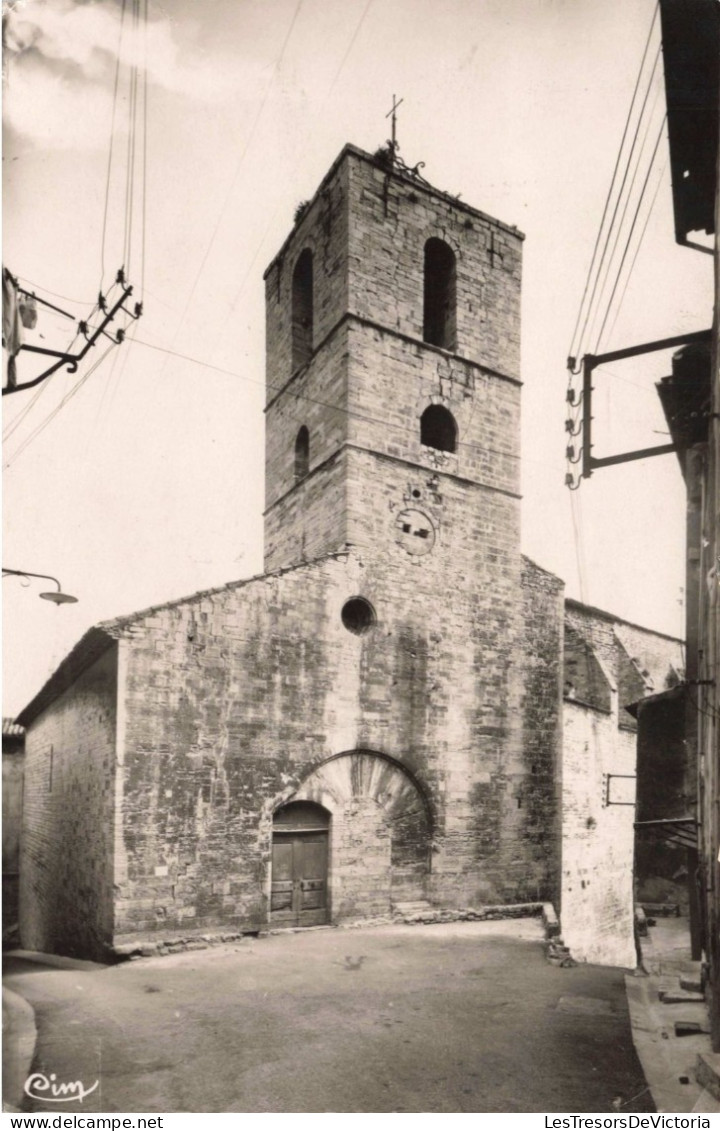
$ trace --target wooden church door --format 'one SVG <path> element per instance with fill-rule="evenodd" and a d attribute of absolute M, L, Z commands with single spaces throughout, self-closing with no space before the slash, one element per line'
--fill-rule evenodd
<path fill-rule="evenodd" d="M 329 814 L 321 807 L 308 802 L 296 802 L 285 806 L 275 814 L 273 828 L 271 890 L 271 921 L 274 925 L 295 926 L 313 926 L 328 922 L 328 866 Z"/>

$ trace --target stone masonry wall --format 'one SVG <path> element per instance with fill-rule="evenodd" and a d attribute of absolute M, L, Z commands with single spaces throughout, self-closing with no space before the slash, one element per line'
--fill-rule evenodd
<path fill-rule="evenodd" d="M 389 178 L 369 157 L 347 147 L 266 274 L 268 314 L 266 488 L 266 569 L 282 568 L 363 540 L 363 530 L 347 522 L 339 453 L 348 445 L 515 494 L 519 491 L 519 326 L 521 237 L 518 233 L 445 195 L 400 175 Z M 433 235 L 451 245 L 456 258 L 457 345 L 453 353 L 423 342 L 424 244 Z M 314 257 L 314 353 L 309 362 L 291 374 L 292 274 L 299 253 L 311 246 Z M 457 452 L 440 452 L 420 444 L 420 416 L 432 404 L 448 407 L 458 426 Z M 294 441 L 302 425 L 309 429 L 311 473 L 301 482 L 295 482 Z M 365 488 L 371 497 L 375 486 L 370 475 Z"/>
<path fill-rule="evenodd" d="M 580 640 L 592 658 L 593 680 L 587 702 L 579 697 L 580 687 L 571 681 L 579 666 L 566 673 L 562 784 L 563 823 L 561 920 L 564 939 L 578 960 L 629 967 L 636 965 L 633 928 L 633 863 L 635 806 L 636 736 L 618 692 L 651 694 L 681 662 L 681 642 L 620 621 L 602 612 L 568 600 L 566 610 L 570 656 L 577 652 Z M 601 676 L 606 684 L 604 691 L 600 688 Z"/>
<path fill-rule="evenodd" d="M 357 446 L 511 493 L 519 492 L 519 432 L 520 388 L 517 380 L 504 379 L 461 359 L 420 344 L 414 344 L 375 327 L 353 323 L 349 336 L 349 417 L 347 425 L 347 442 Z M 442 452 L 420 443 L 420 417 L 430 404 L 440 404 L 451 411 L 457 426 L 457 452 Z M 379 418 L 382 405 L 381 428 Z"/>
<path fill-rule="evenodd" d="M 117 649 L 110 641 L 108 650 L 78 677 L 75 683 L 49 706 L 27 731 L 20 894 L 20 944 L 27 949 L 104 958 L 113 937 L 113 821 L 116 712 Z"/>
<path fill-rule="evenodd" d="M 347 166 L 341 161 L 336 161 L 304 213 L 265 274 L 266 294 L 266 332 L 267 402 L 271 401 L 293 376 L 292 349 L 292 280 L 296 263 L 305 249 L 311 250 L 313 257 L 313 350 L 317 348 L 348 310 L 348 227 L 349 221 L 347 175 Z"/>
<path fill-rule="evenodd" d="M 338 753 L 360 750 L 390 758 L 418 783 L 432 816 L 432 860 L 427 892 L 435 902 L 449 906 L 492 901 L 515 902 L 546 895 L 547 846 L 538 844 L 531 810 L 517 808 L 517 792 L 533 788 L 521 749 L 519 719 L 520 669 L 513 669 L 511 640 L 516 639 L 510 580 L 505 597 L 487 593 L 486 602 L 505 601 L 505 621 L 495 613 L 488 633 L 485 609 L 471 590 L 451 602 L 427 599 L 419 565 L 415 589 L 408 581 L 408 568 L 400 548 L 397 562 L 378 565 L 360 555 L 343 555 L 152 611 L 117 629 L 127 635 L 127 681 L 122 694 L 125 727 L 123 785 L 120 805 L 122 845 L 118 847 L 116 939 L 216 929 L 258 929 L 267 923 L 273 809 L 299 795 L 303 780 Z M 336 857 L 331 860 L 330 885 L 354 895 L 342 897 L 354 915 L 389 910 L 390 891 L 364 893 Z M 355 594 L 372 599 L 378 623 L 362 636 L 348 631 L 341 622 L 342 603 Z M 341 843 L 346 860 L 370 860 L 377 847 L 363 841 L 365 820 L 343 826 L 355 843 Z M 441 566 L 428 564 L 436 593 Z M 447 589 L 459 588 L 450 575 Z"/>
<path fill-rule="evenodd" d="M 21 738 L 16 748 L 10 751 L 2 750 L 2 903 L 4 931 L 17 923 L 18 913 L 19 879 L 19 861 L 22 819 L 24 769 L 23 742 Z"/>
<path fill-rule="evenodd" d="M 348 157 L 350 214 L 349 241 L 349 309 L 357 315 L 421 341 L 423 336 L 423 298 L 424 246 L 429 237 L 437 236 L 452 248 L 456 262 L 457 286 L 457 355 L 510 376 L 519 377 L 520 345 L 520 285 L 522 237 L 516 230 L 437 190 L 402 176 L 387 177 L 384 170 L 354 151 Z"/>
<path fill-rule="evenodd" d="M 548 899 L 559 906 L 560 886 L 561 792 L 563 756 L 562 741 L 563 618 L 564 606 L 563 598 L 564 582 L 525 557 L 522 561 L 522 588 L 524 620 L 522 696 L 523 748 L 526 776 L 518 795 L 518 806 L 527 814 L 529 834 L 537 847 L 537 860 L 544 862 L 545 871 L 539 875 L 538 899 Z"/>

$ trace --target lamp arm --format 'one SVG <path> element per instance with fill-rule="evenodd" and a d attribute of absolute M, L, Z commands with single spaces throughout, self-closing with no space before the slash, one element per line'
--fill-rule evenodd
<path fill-rule="evenodd" d="M 59 580 L 50 575 L 45 575 L 28 571 L 10 569 L 2 566 L 2 576 L 10 575 L 24 577 L 34 577 L 53 581 L 56 585 L 59 593 L 61 590 L 61 586 Z"/>

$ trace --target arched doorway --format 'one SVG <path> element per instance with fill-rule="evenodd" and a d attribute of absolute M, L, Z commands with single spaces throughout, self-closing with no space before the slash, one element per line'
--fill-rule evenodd
<path fill-rule="evenodd" d="M 425 899 L 431 856 L 431 822 L 429 806 L 414 777 L 398 762 L 378 752 L 355 750 L 332 757 L 314 768 L 293 795 L 293 801 L 275 816 L 303 805 L 308 814 L 319 811 L 332 821 L 332 917 L 336 921 L 389 914 L 393 903 Z M 275 890 L 275 876 L 280 873 L 274 868 L 271 920 L 275 921 L 278 914 L 290 915 L 288 878 L 284 879 L 285 888 Z M 282 866 L 287 874 L 290 866 L 290 851 L 285 846 Z M 273 842 L 279 827 L 275 823 Z"/>
<path fill-rule="evenodd" d="M 308 801 L 294 801 L 276 811 L 273 821 L 270 919 L 273 924 L 285 926 L 313 926 L 327 923 L 329 914 L 328 885 L 328 850 L 330 815 L 322 806 Z"/>

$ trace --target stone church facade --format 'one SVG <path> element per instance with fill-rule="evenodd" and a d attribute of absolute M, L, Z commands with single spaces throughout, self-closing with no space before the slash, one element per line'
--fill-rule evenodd
<path fill-rule="evenodd" d="M 399 904 L 421 900 L 443 908 L 560 899 L 562 884 L 563 639 L 566 619 L 562 583 L 520 554 L 520 233 L 389 163 L 347 145 L 266 272 L 267 348 L 265 574 L 92 628 L 17 720 L 28 729 L 21 876 L 22 945 L 101 957 L 130 941 L 308 926 L 388 915 Z M 658 680 L 670 667 L 671 642 L 656 647 Z M 589 704 L 577 699 L 572 709 L 605 710 Z"/>

